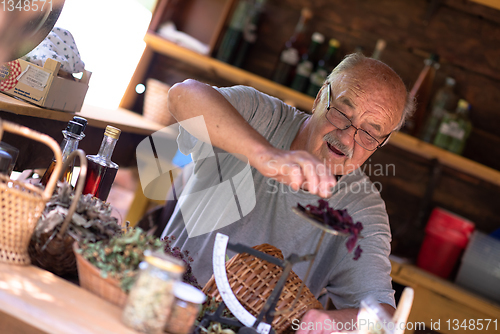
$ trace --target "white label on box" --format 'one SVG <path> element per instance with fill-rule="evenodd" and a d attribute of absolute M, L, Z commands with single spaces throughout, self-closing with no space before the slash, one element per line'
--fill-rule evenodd
<path fill-rule="evenodd" d="M 43 91 L 47 84 L 47 82 L 51 74 L 35 67 L 28 65 L 25 71 L 20 74 L 17 79 L 20 82 L 40 91 Z"/>

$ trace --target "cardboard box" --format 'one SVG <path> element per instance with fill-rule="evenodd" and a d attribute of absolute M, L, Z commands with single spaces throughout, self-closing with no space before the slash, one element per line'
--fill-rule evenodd
<path fill-rule="evenodd" d="M 57 76 L 61 64 L 57 61 L 52 59 L 47 59 L 43 68 L 23 60 L 19 59 L 7 63 L 0 67 L 0 92 L 22 99 L 42 107 L 63 111 L 74 112 L 80 111 L 86 94 L 88 89 L 88 84 L 92 73 L 88 71 L 84 71 L 82 78 L 73 80 Z"/>

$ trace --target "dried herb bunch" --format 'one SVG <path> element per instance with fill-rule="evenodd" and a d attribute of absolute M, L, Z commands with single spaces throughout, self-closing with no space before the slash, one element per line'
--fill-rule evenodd
<path fill-rule="evenodd" d="M 165 236 L 162 240 L 165 244 L 164 251 L 168 254 L 183 261 L 185 265 L 186 270 L 183 276 L 183 281 L 201 290 L 203 288 L 199 285 L 195 276 L 193 275 L 192 270 L 190 263 L 193 262 L 193 258 L 189 254 L 189 250 L 181 251 L 179 247 L 171 247 L 171 243 L 176 240 L 176 236 Z"/>
<path fill-rule="evenodd" d="M 108 241 L 100 241 L 93 243 L 86 240 L 79 245 L 79 252 L 92 264 L 100 269 L 102 278 L 110 276 L 120 281 L 122 290 L 128 293 L 135 281 L 138 267 L 140 262 L 144 259 L 144 251 L 148 249 L 154 251 L 162 248 L 162 242 L 153 236 L 147 235 L 139 228 L 132 228 L 122 235 L 115 236 Z"/>
<path fill-rule="evenodd" d="M 76 209 L 68 228 L 67 233 L 78 241 L 86 239 L 93 242 L 101 240 L 106 240 L 118 234 L 122 234 L 122 228 L 118 222 L 117 218 L 111 216 L 112 208 L 109 204 L 102 201 L 89 194 L 80 196 Z M 64 220 L 68 213 L 68 210 L 73 200 L 74 194 L 70 185 L 65 182 L 58 182 L 56 190 L 51 198 L 46 204 L 45 208 L 37 224 L 33 237 L 35 242 L 39 241 L 41 234 L 58 232 Z"/>

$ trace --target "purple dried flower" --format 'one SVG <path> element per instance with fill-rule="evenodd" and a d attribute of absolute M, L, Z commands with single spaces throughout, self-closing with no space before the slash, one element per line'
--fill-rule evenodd
<path fill-rule="evenodd" d="M 359 245 L 358 245 L 354 253 L 354 257 L 353 260 L 358 260 L 360 258 L 362 251 L 362 250 Z"/>
<path fill-rule="evenodd" d="M 346 209 L 340 210 L 336 210 L 330 207 L 328 202 L 322 199 L 320 199 L 317 206 L 311 204 L 304 206 L 297 204 L 297 206 L 300 210 L 316 217 L 326 225 L 339 232 L 350 234 L 346 243 L 347 251 L 351 253 L 354 249 L 363 226 L 361 222 L 353 223 L 352 217 L 349 214 Z M 362 251 L 359 244 L 355 252 L 355 261 L 360 257 Z"/>

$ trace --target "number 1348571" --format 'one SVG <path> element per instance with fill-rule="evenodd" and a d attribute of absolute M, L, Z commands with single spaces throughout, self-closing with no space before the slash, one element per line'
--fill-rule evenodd
<path fill-rule="evenodd" d="M 448 330 L 467 330 L 474 331 L 491 330 L 498 331 L 498 319 L 466 319 L 462 321 L 455 319 L 450 319 L 446 321 Z"/>
<path fill-rule="evenodd" d="M 43 11 L 49 9 L 50 12 L 52 9 L 52 0 L 0 0 L 0 8 L 5 12 L 12 12 L 17 11 L 21 12 L 34 11 Z"/>

